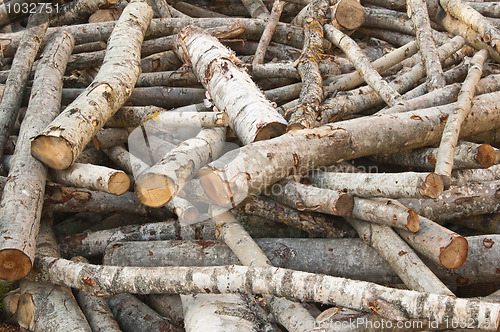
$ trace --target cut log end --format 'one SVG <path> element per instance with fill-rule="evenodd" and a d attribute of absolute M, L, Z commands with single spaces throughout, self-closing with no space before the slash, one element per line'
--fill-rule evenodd
<path fill-rule="evenodd" d="M 181 223 L 188 224 L 192 224 L 198 221 L 200 213 L 199 212 L 195 205 L 184 210 L 181 216 L 179 216 Z"/>
<path fill-rule="evenodd" d="M 0 251 L 0 279 L 12 281 L 23 279 L 30 271 L 32 267 L 32 263 L 29 257 L 23 252 L 19 250 L 15 249 L 5 249 Z"/>
<path fill-rule="evenodd" d="M 495 164 L 497 160 L 497 155 L 495 150 L 491 145 L 487 144 L 482 144 L 478 149 L 477 153 L 474 157 L 474 158 L 482 167 L 487 168 L 488 168 Z"/>
<path fill-rule="evenodd" d="M 169 182 L 167 177 L 163 175 L 151 173 L 147 173 L 142 175 L 141 175 L 135 184 L 135 192 L 137 196 L 141 203 L 147 206 L 152 207 L 159 207 L 163 206 L 171 200 L 173 195 L 170 189 Z"/>
<path fill-rule="evenodd" d="M 348 30 L 354 30 L 360 27 L 364 22 L 365 12 L 363 6 L 358 1 L 354 0 L 344 0 L 339 2 L 337 8 L 335 12 L 335 19 L 339 25 L 343 27 Z"/>
<path fill-rule="evenodd" d="M 445 247 L 441 248 L 439 259 L 441 263 L 445 268 L 452 269 L 456 269 L 463 265 L 467 258 L 468 252 L 468 244 L 467 240 L 463 237 L 459 235 L 454 235 L 452 241 Z"/>
<path fill-rule="evenodd" d="M 203 168 L 199 170 L 198 175 L 202 186 L 205 192 L 210 199 L 214 201 L 217 205 L 222 206 L 231 206 L 231 198 L 232 196 L 228 184 L 223 181 L 214 171 L 208 168 Z"/>
<path fill-rule="evenodd" d="M 276 137 L 280 136 L 286 132 L 287 127 L 285 124 L 277 122 L 273 122 L 260 127 L 257 132 L 255 137 L 254 142 L 262 140 L 267 140 Z"/>
<path fill-rule="evenodd" d="M 420 229 L 419 220 L 419 215 L 414 210 L 410 209 L 408 214 L 407 221 L 407 225 L 405 225 L 406 229 L 412 232 L 416 232 Z"/>
<path fill-rule="evenodd" d="M 430 173 L 426 178 L 423 184 L 419 189 L 420 194 L 425 197 L 434 198 L 436 198 L 440 196 L 444 189 L 444 183 L 442 177 L 434 173 Z"/>
<path fill-rule="evenodd" d="M 108 182 L 108 189 L 111 194 L 117 195 L 121 195 L 127 192 L 130 186 L 130 180 L 127 174 L 124 172 L 119 171 L 111 175 Z"/>
<path fill-rule="evenodd" d="M 344 193 L 339 196 L 339 197 L 336 203 L 336 211 L 337 215 L 342 216 L 350 216 L 352 212 L 354 205 L 354 198 L 351 194 Z"/>
<path fill-rule="evenodd" d="M 56 170 L 62 170 L 68 168 L 73 162 L 73 151 L 70 143 L 65 138 L 54 136 L 42 136 L 35 137 L 31 144 L 31 152 L 33 156 L 48 166 Z"/>

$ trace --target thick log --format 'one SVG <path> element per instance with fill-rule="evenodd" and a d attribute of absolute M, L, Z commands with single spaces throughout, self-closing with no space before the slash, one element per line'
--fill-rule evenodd
<path fill-rule="evenodd" d="M 420 173 L 412 172 L 390 173 L 339 173 L 316 171 L 309 174 L 309 178 L 312 184 L 318 187 L 334 190 L 344 190 L 353 195 L 360 197 L 385 197 L 390 198 L 413 197 L 424 197 L 437 198 L 443 191 L 443 181 L 439 176 L 433 173 Z"/>
<path fill-rule="evenodd" d="M 38 231 L 42 208 L 47 172 L 47 167 L 31 156 L 30 149 L 31 138 L 40 130 L 44 128 L 58 114 L 61 97 L 62 86 L 61 82 L 64 70 L 74 43 L 73 37 L 66 33 L 54 36 L 53 41 L 43 50 L 43 57 L 35 76 L 35 81 L 28 109 L 20 131 L 8 180 L 5 186 L 0 208 L 0 232 L 2 236 L 0 240 L 0 279 L 17 280 L 23 278 L 30 270 L 34 259 L 36 238 Z"/>
<path fill-rule="evenodd" d="M 228 113 L 231 127 L 235 132 L 240 140 L 245 144 L 278 136 L 284 133 L 286 122 L 276 111 L 269 101 L 262 94 L 251 80 L 249 76 L 237 67 L 239 62 L 230 51 L 225 48 L 219 41 L 197 27 L 188 27 L 178 34 L 178 46 L 177 51 L 181 59 L 193 66 L 193 71 L 210 94 L 216 107 L 220 110 L 224 110 Z"/>
<path fill-rule="evenodd" d="M 124 332 L 147 331 L 158 331 L 181 332 L 183 329 L 173 324 L 165 318 L 160 315 L 137 298 L 130 294 L 118 294 L 109 299 L 108 302 L 112 312 Z"/>
<path fill-rule="evenodd" d="M 301 173 L 311 168 L 378 153 L 393 153 L 408 149 L 431 145 L 438 142 L 444 126 L 443 120 L 447 118 L 447 112 L 440 107 L 398 114 L 373 116 L 350 120 L 285 135 L 260 143 L 256 143 L 227 153 L 216 161 L 202 168 L 198 174 L 207 195 L 219 205 L 239 204 L 248 194 L 255 193 L 293 173 Z M 472 110 L 461 131 L 464 136 L 500 127 L 499 117 L 500 105 L 496 102 L 500 94 L 494 93 L 480 96 L 474 99 Z"/>
<path fill-rule="evenodd" d="M 275 200 L 300 211 L 314 211 L 341 216 L 347 216 L 351 214 L 353 208 L 354 200 L 352 196 L 344 192 L 324 189 L 306 185 L 290 180 L 283 180 L 271 186 L 265 190 L 264 194 Z"/>
<path fill-rule="evenodd" d="M 471 65 L 466 79 L 463 84 L 454 108 L 447 119 L 438 150 L 436 158 L 436 162 L 435 173 L 440 175 L 443 179 L 446 188 L 449 188 L 451 175 L 456 147 L 460 133 L 461 127 L 466 118 L 470 112 L 472 107 L 472 100 L 474 96 L 477 84 L 482 76 L 483 66 L 488 57 L 488 50 L 481 50 L 475 54 L 471 61 Z"/>
<path fill-rule="evenodd" d="M 378 225 L 374 225 L 355 218 L 347 218 L 351 225 L 358 231 L 359 235 L 365 242 L 376 250 L 390 265 L 409 289 L 425 292 L 455 296 L 422 261 L 411 248 L 411 247 L 402 240 L 390 227 Z"/>
<path fill-rule="evenodd" d="M 498 156 L 498 150 L 487 144 L 479 144 L 463 141 L 459 141 L 455 149 L 453 163 L 454 169 L 467 169 L 488 168 L 497 162 Z M 378 162 L 420 169 L 430 171 L 436 167 L 436 157 L 438 152 L 438 148 L 420 148 L 422 149 L 410 150 L 394 154 L 375 155 L 370 157 Z"/>
<path fill-rule="evenodd" d="M 449 319 L 465 319 L 481 329 L 496 330 L 500 320 L 500 304 L 490 302 L 455 298 L 449 296 L 432 294 L 389 288 L 366 282 L 271 267 L 224 266 L 220 267 L 155 267 L 157 268 L 102 266 L 72 262 L 67 260 L 41 256 L 37 262 L 39 276 L 53 283 L 94 292 L 103 295 L 113 293 L 132 292 L 137 294 L 180 293 L 191 292 L 205 294 L 209 292 L 214 294 L 233 292 L 271 294 L 276 296 L 287 297 L 303 301 L 315 301 L 369 312 L 376 305 L 376 313 L 382 317 L 399 320 L 416 319 L 424 319 L 442 324 Z M 179 282 L 188 276 L 192 276 L 189 283 Z"/>
<path fill-rule="evenodd" d="M 32 154 L 47 165 L 55 169 L 64 169 L 70 166 L 83 150 L 85 146 L 129 97 L 139 75 L 140 70 L 139 66 L 140 48 L 146 30 L 152 17 L 152 9 L 144 2 L 137 1 L 130 4 L 119 19 L 107 45 L 107 52 L 103 64 L 92 84 L 34 139 L 32 143 Z"/>
<path fill-rule="evenodd" d="M 48 27 L 50 15 L 47 13 L 39 13 L 30 17 L 26 31 L 21 32 L 22 36 L 18 49 L 14 57 L 0 104 L 0 122 L 1 126 L 0 135 L 0 158 L 3 154 L 3 151 L 11 131 L 15 124 L 21 104 L 23 95 L 32 66 L 41 44 L 43 38 Z"/>

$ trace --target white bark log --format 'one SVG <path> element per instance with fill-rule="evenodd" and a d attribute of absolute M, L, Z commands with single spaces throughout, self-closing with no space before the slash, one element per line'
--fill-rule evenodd
<path fill-rule="evenodd" d="M 96 150 L 102 150 L 126 143 L 128 142 L 129 132 L 130 134 L 131 129 L 127 128 L 106 128 L 99 130 L 96 134 L 92 139 L 92 144 Z"/>
<path fill-rule="evenodd" d="M 176 51 L 182 59 L 193 66 L 193 71 L 200 81 L 209 92 L 217 108 L 228 113 L 231 127 L 245 145 L 255 141 L 268 139 L 283 134 L 286 128 L 286 122 L 264 96 L 245 72 L 238 68 L 239 62 L 230 51 L 226 48 L 216 39 L 197 27 L 190 26 L 179 33 Z"/>
<path fill-rule="evenodd" d="M 141 45 L 147 28 L 152 17 L 152 9 L 144 2 L 136 1 L 129 4 L 118 21 L 108 42 L 107 51 L 104 62 L 92 84 L 34 139 L 32 145 L 32 154 L 47 165 L 55 169 L 64 169 L 70 166 L 83 150 L 85 146 L 114 113 L 120 108 L 130 95 L 140 73 L 139 61 Z"/>
<path fill-rule="evenodd" d="M 31 156 L 30 149 L 31 138 L 58 114 L 62 88 L 61 82 L 65 67 L 75 41 L 67 32 L 56 36 L 43 52 L 42 59 L 37 71 L 28 109 L 20 131 L 12 165 L 2 198 L 0 213 L 0 279 L 15 280 L 23 278 L 31 268 L 35 253 L 35 243 L 41 216 L 47 171 L 45 166 Z"/>

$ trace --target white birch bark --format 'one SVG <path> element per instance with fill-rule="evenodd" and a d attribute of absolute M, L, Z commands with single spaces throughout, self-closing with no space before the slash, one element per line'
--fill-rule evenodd
<path fill-rule="evenodd" d="M 79 0 L 77 1 L 73 1 L 60 6 L 60 9 L 55 17 L 51 19 L 51 25 L 53 26 L 74 24 L 75 23 L 84 23 L 88 18 L 92 14 L 98 10 L 104 8 L 117 4 L 119 0 Z"/>
<path fill-rule="evenodd" d="M 462 299 L 441 295 L 389 288 L 366 282 L 271 267 L 226 266 L 218 267 L 163 267 L 147 268 L 103 266 L 72 262 L 67 260 L 41 256 L 37 266 L 40 276 L 55 284 L 61 284 L 103 295 L 113 293 L 130 292 L 138 294 L 179 293 L 222 293 L 235 292 L 269 294 L 289 297 L 303 301 L 313 301 L 366 311 L 376 308 L 376 313 L 383 317 L 399 320 L 414 319 L 426 319 L 441 324 L 450 319 L 466 319 L 481 329 L 494 330 L 498 328 L 500 316 L 500 304 L 484 301 Z"/>
<path fill-rule="evenodd" d="M 147 106 L 145 107 L 125 107 L 120 109 L 121 113 L 119 118 L 116 118 L 117 114 L 109 121 L 106 124 L 107 127 L 136 127 L 147 121 L 157 122 L 159 126 L 167 128 L 201 127 L 205 128 L 224 127 L 229 126 L 229 119 L 227 113 L 221 112 L 186 112 L 168 111 L 162 108 L 151 106 Z M 145 111 L 144 116 L 136 120 L 132 114 L 136 113 L 136 108 L 142 113 L 142 109 L 151 110 L 151 112 Z M 125 113 L 127 116 L 131 114 L 132 118 L 125 117 Z"/>
<path fill-rule="evenodd" d="M 130 95 L 140 73 L 139 61 L 141 45 L 147 28 L 152 17 L 152 10 L 146 2 L 134 1 L 127 6 L 120 18 L 108 42 L 107 51 L 104 62 L 92 84 L 34 139 L 32 146 L 32 154 L 47 165 L 55 169 L 64 169 L 70 166 L 83 150 L 85 146 L 114 113 L 120 108 Z"/>
<path fill-rule="evenodd" d="M 96 150 L 102 150 L 126 143 L 128 142 L 129 132 L 130 134 L 131 129 L 127 128 L 105 128 L 98 131 L 95 136 L 91 139 L 93 145 Z"/>
<path fill-rule="evenodd" d="M 199 28 L 190 26 L 178 34 L 176 51 L 181 59 L 193 66 L 193 71 L 200 81 L 210 94 L 216 107 L 229 115 L 230 125 L 244 145 L 255 141 L 268 139 L 283 134 L 286 128 L 286 122 L 264 96 L 245 72 L 238 68 L 239 62 L 230 51 L 221 44 L 218 40 Z"/>
<path fill-rule="evenodd" d="M 444 127 L 443 118 L 447 116 L 446 108 L 438 107 L 417 111 L 391 115 L 370 116 L 336 123 L 285 135 L 261 143 L 257 143 L 229 152 L 214 162 L 202 168 L 198 174 L 207 195 L 219 205 L 239 204 L 248 194 L 253 194 L 286 177 L 291 173 L 301 173 L 314 167 L 334 164 L 340 161 L 378 153 L 392 153 L 437 143 Z M 472 111 L 462 127 L 462 135 L 466 136 L 500 126 L 498 114 L 500 105 L 497 101 L 500 93 L 483 94 L 474 99 Z"/>
<path fill-rule="evenodd" d="M 163 316 L 168 318 L 172 323 L 182 327 L 184 320 L 182 302 L 180 297 L 178 294 L 174 295 L 166 295 L 160 294 L 158 295 L 148 295 L 148 302 L 149 306 L 153 308 L 157 312 Z"/>
<path fill-rule="evenodd" d="M 26 116 L 21 127 L 12 165 L 2 198 L 0 213 L 0 267 L 0 278 L 10 280 L 21 279 L 30 271 L 35 253 L 35 247 L 41 214 L 47 172 L 47 168 L 30 154 L 30 148 L 31 138 L 58 114 L 62 88 L 61 82 L 65 67 L 72 49 L 75 40 L 68 34 L 64 33 L 56 36 L 50 44 L 44 49 L 40 65 L 35 76 L 35 81 Z"/>

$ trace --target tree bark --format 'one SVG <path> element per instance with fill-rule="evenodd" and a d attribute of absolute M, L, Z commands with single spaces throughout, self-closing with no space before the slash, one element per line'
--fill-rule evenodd
<path fill-rule="evenodd" d="M 116 4 L 120 0 L 78 0 L 80 1 L 75 1 L 62 5 L 59 10 L 56 17 L 52 18 L 50 22 L 52 26 L 70 25 L 76 23 L 84 23 L 89 17 L 93 13 L 100 9 L 109 7 Z"/>
<path fill-rule="evenodd" d="M 21 127 L 12 165 L 1 202 L 0 217 L 0 278 L 10 280 L 17 280 L 23 278 L 30 271 L 35 253 L 35 243 L 40 221 L 47 172 L 47 168 L 30 154 L 30 144 L 31 138 L 58 114 L 62 89 L 61 82 L 64 70 L 73 46 L 74 40 L 70 35 L 66 34 L 55 35 L 53 41 L 43 50 L 43 57 L 35 76 L 35 81 L 28 109 Z"/>
<path fill-rule="evenodd" d="M 255 141 L 272 138 L 284 134 L 286 122 L 276 111 L 251 80 L 249 76 L 238 68 L 238 62 L 232 53 L 228 50 L 216 39 L 197 27 L 192 26 L 183 30 L 178 36 L 177 51 L 180 58 L 192 65 L 195 74 L 210 94 L 217 108 L 228 113 L 231 127 L 244 145 Z"/>
<path fill-rule="evenodd" d="M 318 187 L 334 190 L 344 190 L 353 195 L 360 197 L 385 197 L 390 198 L 413 197 L 424 197 L 437 198 L 443 191 L 443 182 L 439 176 L 433 173 L 420 173 L 412 172 L 390 173 L 338 173 L 317 171 L 310 174 L 309 178 L 312 184 Z"/>
<path fill-rule="evenodd" d="M 500 180 L 500 165 L 494 165 L 486 169 L 469 169 L 457 170 L 452 173 L 452 185 L 458 187 L 462 187 L 466 186 L 470 183 L 486 183 L 498 180 Z"/>
<path fill-rule="evenodd" d="M 288 297 L 303 301 L 315 301 L 365 311 L 373 311 L 384 318 L 397 320 L 424 319 L 441 324 L 450 319 L 465 319 L 480 329 L 497 330 L 500 317 L 500 304 L 484 301 L 460 299 L 444 295 L 430 294 L 384 287 L 371 283 L 271 267 L 226 266 L 220 267 L 165 267 L 147 268 L 103 266 L 72 262 L 67 260 L 41 256 L 38 261 L 37 268 L 40 272 L 39 276 L 51 282 L 104 295 L 112 293 L 131 292 L 138 294 L 169 293 L 222 293 L 233 292 L 271 294 L 277 296 Z M 178 282 L 187 278 L 190 282 Z"/>
<path fill-rule="evenodd" d="M 424 110 L 391 115 L 373 116 L 350 120 L 285 135 L 260 143 L 256 143 L 227 153 L 216 161 L 200 169 L 198 174 L 207 195 L 219 205 L 239 204 L 248 194 L 255 193 L 293 173 L 302 173 L 311 168 L 378 153 L 393 153 L 408 149 L 431 145 L 438 142 L 444 126 L 443 120 L 447 117 L 447 112 L 439 108 L 430 108 Z M 461 129 L 464 137 L 481 131 L 486 131 L 500 126 L 498 114 L 500 106 L 496 101 L 500 93 L 484 94 L 474 99 L 472 111 Z"/>
<path fill-rule="evenodd" d="M 3 154 L 3 151 L 11 131 L 16 121 L 22 101 L 23 95 L 32 66 L 48 27 L 50 16 L 48 13 L 38 13 L 30 18 L 26 31 L 21 32 L 22 38 L 20 39 L 18 48 L 15 54 L 3 93 L 3 96 L 0 103 L 0 122 L 1 126 L 0 135 L 0 158 Z"/>
<path fill-rule="evenodd" d="M 251 18 L 258 18 L 263 19 L 268 18 L 270 14 L 267 8 L 264 3 L 260 0 L 243 0 L 241 1 L 247 9 L 250 14 Z"/>
<path fill-rule="evenodd" d="M 34 139 L 32 143 L 32 154 L 48 166 L 55 169 L 64 169 L 70 166 L 83 150 L 85 146 L 129 97 L 140 73 L 139 65 L 140 49 L 146 29 L 152 17 L 152 9 L 144 2 L 137 1 L 130 4 L 119 19 L 109 41 L 104 62 L 92 84 Z M 83 117 L 87 121 L 82 121 Z"/>
<path fill-rule="evenodd" d="M 284 3 L 279 0 L 275 0 L 273 4 L 272 10 L 270 16 L 263 33 L 259 41 L 252 64 L 252 66 L 263 63 L 266 50 L 272 38 L 272 36 L 280 18 L 280 16 L 283 10 Z"/>
<path fill-rule="evenodd" d="M 472 100 L 474 96 L 477 84 L 482 76 L 483 66 L 488 56 L 487 50 L 480 50 L 472 59 L 468 74 L 463 84 L 453 111 L 448 117 L 442 136 L 439 148 L 437 152 L 436 161 L 435 173 L 440 175 L 443 179 L 446 189 L 449 188 L 451 175 L 456 147 L 462 125 L 472 108 Z"/>
<path fill-rule="evenodd" d="M 127 128 L 104 128 L 99 130 L 91 140 L 93 145 L 96 150 L 103 150 L 127 143 L 131 129 Z"/>

